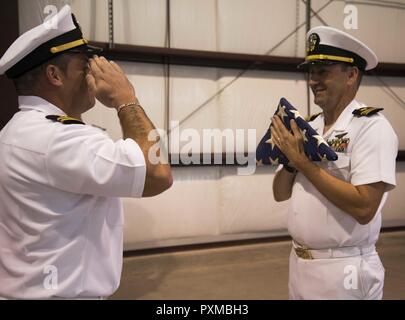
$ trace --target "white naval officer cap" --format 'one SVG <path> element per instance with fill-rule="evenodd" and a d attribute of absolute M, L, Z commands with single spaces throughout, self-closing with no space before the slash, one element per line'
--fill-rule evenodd
<path fill-rule="evenodd" d="M 366 45 L 354 37 L 340 30 L 331 27 L 323 26 L 319 26 L 311 29 L 307 34 L 307 54 L 304 62 L 299 65 L 298 68 L 305 67 L 311 64 L 322 64 L 345 63 L 356 66 L 361 70 L 370 70 L 376 67 L 378 63 L 378 59 L 375 53 Z"/>
<path fill-rule="evenodd" d="M 66 5 L 51 19 L 52 23 L 48 20 L 36 27 L 26 32 L 19 37 L 14 42 L 8 49 L 0 60 L 0 75 L 5 74 L 10 78 L 16 78 L 31 70 L 49 60 L 68 51 L 82 52 L 86 54 L 92 54 L 102 51 L 102 49 L 88 45 L 88 41 L 84 38 L 80 27 L 71 11 L 70 6 Z"/>

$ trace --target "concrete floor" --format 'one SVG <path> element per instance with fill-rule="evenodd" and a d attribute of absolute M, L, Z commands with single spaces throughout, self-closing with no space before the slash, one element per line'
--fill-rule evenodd
<path fill-rule="evenodd" d="M 234 299 L 248 300 L 253 299 L 264 300 L 279 299 L 288 299 L 288 258 L 291 247 L 290 241 L 277 242 L 243 245 L 220 248 L 145 255 L 125 258 L 120 288 L 110 299 L 171 300 L 203 299 L 201 300 Z M 405 231 L 381 233 L 377 248 L 386 270 L 384 299 L 405 299 Z"/>

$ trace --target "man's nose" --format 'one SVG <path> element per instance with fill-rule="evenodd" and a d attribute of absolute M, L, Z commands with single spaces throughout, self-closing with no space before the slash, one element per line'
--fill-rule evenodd
<path fill-rule="evenodd" d="M 311 86 L 311 87 L 319 83 L 319 80 L 313 75 L 310 74 L 309 77 L 309 86 Z"/>

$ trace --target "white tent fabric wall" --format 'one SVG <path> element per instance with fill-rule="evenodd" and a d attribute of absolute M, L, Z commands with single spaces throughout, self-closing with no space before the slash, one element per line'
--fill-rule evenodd
<path fill-rule="evenodd" d="M 274 46 L 283 40 L 287 35 L 292 34 L 290 38 L 272 52 L 272 55 L 287 56 L 304 56 L 305 52 L 305 10 L 305 6 L 301 0 L 297 1 L 274 0 L 270 1 L 264 0 L 255 0 L 251 1 L 239 0 L 217 0 L 218 32 L 218 51 L 257 54 L 265 54 Z M 293 33 L 298 25 L 302 25 L 297 34 Z"/>
<path fill-rule="evenodd" d="M 286 97 L 290 102 L 296 106 L 301 115 L 306 116 L 306 85 L 303 74 L 299 74 L 283 72 L 248 71 L 224 90 L 220 95 L 220 110 L 217 111 L 221 114 L 221 128 L 243 129 L 247 130 L 253 128 L 257 130 L 256 140 L 259 141 L 268 128 L 272 116 L 278 104 L 281 97 Z M 236 76 L 241 72 L 238 70 L 222 70 L 222 77 L 218 79 L 219 87 L 223 88 L 236 79 Z M 246 147 L 244 150 L 236 150 L 239 152 L 247 151 Z"/>
<path fill-rule="evenodd" d="M 193 0 L 189 1 L 175 0 L 170 2 L 171 8 L 170 12 L 171 16 L 170 22 L 171 24 L 171 47 L 198 50 L 203 50 L 216 51 L 219 49 L 218 45 L 217 4 L 217 0 L 209 0 L 205 1 Z"/>
<path fill-rule="evenodd" d="M 305 9 L 302 1 L 264 0 L 253 0 L 249 1 L 243 0 L 171 0 L 171 45 L 176 48 L 258 54 L 264 54 L 273 46 L 283 39 L 285 35 L 294 30 L 297 24 L 304 23 L 305 15 Z M 275 50 L 273 54 L 295 56 L 299 51 L 299 56 L 304 56 L 305 42 L 297 41 L 297 37 L 304 38 L 305 29 L 303 25 L 298 33 L 290 38 L 281 46 Z M 291 13 L 292 19 L 285 19 L 285 12 Z M 296 18 L 297 11 L 299 16 Z"/>
<path fill-rule="evenodd" d="M 166 45 L 165 41 L 166 37 L 166 0 L 114 0 L 114 30 L 115 42 L 120 43 L 138 45 L 162 47 Z"/>
<path fill-rule="evenodd" d="M 191 168 L 175 169 L 173 173 L 174 179 L 174 187 L 158 197 L 138 200 L 132 199 L 125 199 L 124 203 L 125 215 L 125 250 L 149 247 L 157 245 L 166 245 L 168 241 L 174 244 L 188 243 L 197 237 L 206 242 L 211 238 L 220 235 L 218 220 L 220 215 L 219 208 L 219 191 L 220 169 Z"/>
<path fill-rule="evenodd" d="M 390 192 L 388 199 L 383 209 L 383 226 L 389 227 L 396 226 L 402 226 L 405 224 L 405 220 L 404 216 L 405 208 L 404 194 L 405 188 L 405 162 L 398 162 L 397 164 L 396 175 L 397 185 L 395 189 Z"/>
<path fill-rule="evenodd" d="M 383 114 L 386 116 L 395 130 L 399 138 L 399 150 L 405 150 L 405 128 L 404 124 L 405 116 L 405 105 L 398 101 L 379 80 L 380 79 L 389 86 L 390 89 L 403 100 L 405 100 L 405 78 L 393 77 L 365 77 L 359 90 L 358 95 L 358 99 L 369 105 L 371 107 L 380 107 L 384 108 Z"/>
<path fill-rule="evenodd" d="M 180 136 L 185 129 L 189 129 L 198 130 L 200 137 L 205 128 L 221 128 L 218 97 L 214 97 L 220 88 L 218 81 L 219 71 L 214 68 L 188 67 L 183 66 L 170 66 L 170 122 L 179 123 Z M 171 153 L 179 153 L 188 142 L 182 142 L 179 147 L 172 148 Z M 203 152 L 202 145 L 200 150 L 200 142 L 194 146 L 193 151 L 197 153 Z M 176 140 L 175 135 L 176 130 L 172 130 L 171 138 Z M 210 102 L 206 101 L 214 96 Z"/>
<path fill-rule="evenodd" d="M 35 26 L 43 22 L 45 18 L 55 13 L 48 5 L 55 6 L 58 10 L 67 4 L 71 6 L 74 13 L 77 18 L 86 37 L 94 41 L 99 41 L 108 42 L 108 1 L 92 0 L 19 0 L 19 16 L 20 34 Z"/>
<path fill-rule="evenodd" d="M 272 181 L 275 168 L 259 168 L 252 176 L 238 176 L 235 167 L 174 168 L 174 185 L 169 191 L 155 198 L 137 200 L 124 198 L 125 216 L 125 249 L 129 250 L 178 244 L 207 242 L 285 234 L 287 202 L 277 204 L 272 197 Z M 181 132 L 188 128 L 195 129 L 201 134 L 204 129 L 257 129 L 256 138 L 257 142 L 264 133 L 280 98 L 284 96 L 297 106 L 302 114 L 306 116 L 306 83 L 303 75 L 298 73 L 248 71 L 217 96 L 216 93 L 233 81 L 241 70 L 178 66 L 170 66 L 170 121 L 183 121 L 180 126 Z M 181 48 L 264 54 L 304 21 L 305 11 L 302 1 L 228 0 L 171 0 L 171 46 Z M 167 46 L 166 31 L 166 0 L 114 0 L 115 36 L 117 43 L 157 46 Z M 71 4 L 86 35 L 92 40 L 108 41 L 107 1 L 94 0 L 46 1 L 20 0 L 20 18 L 22 31 L 39 23 L 44 16 L 42 9 L 46 4 L 62 5 L 66 3 Z M 166 128 L 165 105 L 166 94 L 164 66 L 151 64 L 119 62 L 129 76 L 147 113 L 158 128 Z M 401 149 L 405 148 L 405 132 L 402 123 L 404 109 L 382 88 L 377 79 L 366 76 L 358 96 L 360 100 L 371 106 L 381 106 L 400 137 Z M 398 186 L 388 199 L 383 216 L 384 226 L 405 225 L 403 194 L 405 187 L 405 164 L 398 163 Z M 115 111 L 98 105 L 83 116 L 86 122 L 106 128 L 109 135 L 115 140 L 121 138 L 121 131 Z M 387 49 L 388 44 L 396 45 L 397 41 L 392 40 L 390 35 L 374 43 L 373 34 L 362 27 L 355 33 L 376 50 L 384 62 L 394 61 L 403 63 L 404 55 L 396 54 L 403 49 Z M 304 27 L 271 53 L 286 56 L 304 56 L 304 31 Z M 372 17 L 376 10 L 383 15 L 389 12 L 398 19 L 380 27 L 398 35 L 405 21 L 402 16 L 405 10 L 392 13 L 391 9 L 361 6 Z M 342 2 L 337 1 L 320 14 L 322 18 L 340 28 L 343 18 Z M 405 98 L 405 80 L 401 78 L 382 78 L 400 97 Z M 229 145 L 220 145 L 218 141 L 216 145 L 221 151 L 232 151 Z M 315 11 L 328 1 L 313 1 Z M 311 113 L 317 112 L 317 108 L 311 101 Z M 182 151 L 187 142 L 182 142 L 178 151 Z M 361 18 L 360 23 L 369 23 L 366 18 Z M 193 149 L 197 153 L 211 150 Z M 320 23 L 313 17 L 313 25 Z M 243 147 L 235 151 L 247 151 Z M 213 96 L 209 103 L 202 105 Z"/>
<path fill-rule="evenodd" d="M 243 129 L 245 133 L 245 144 L 232 150 L 232 145 L 223 143 L 220 149 L 221 140 L 216 140 L 211 149 L 195 149 L 196 152 L 212 152 L 216 146 L 217 152 L 246 152 L 247 148 L 248 129 L 256 129 L 256 142 L 260 139 L 267 129 L 272 115 L 281 97 L 284 96 L 297 106 L 302 115 L 306 115 L 305 102 L 306 97 L 305 92 L 306 87 L 303 75 L 291 73 L 255 71 L 248 71 L 242 77 L 236 78 L 241 70 L 231 70 L 195 67 L 171 66 L 170 89 L 170 121 L 180 123 L 180 131 L 190 128 L 198 131 L 202 137 L 204 129 L 219 129 L 223 134 L 225 129 L 232 129 L 233 133 L 237 129 Z M 187 142 L 182 142 L 179 149 L 183 150 Z M 171 150 L 172 153 L 177 153 L 178 150 Z M 251 146 L 253 151 L 256 146 Z M 148 68 L 146 63 L 143 67 Z"/>
<path fill-rule="evenodd" d="M 301 0 L 285 1 L 281 0 L 171 0 L 171 46 L 177 48 L 259 54 L 264 54 L 288 35 L 293 33 L 285 42 L 272 52 L 272 55 L 291 56 L 304 56 L 305 48 L 305 6 Z M 405 48 L 400 40 L 405 26 L 405 7 L 387 1 L 382 4 L 375 1 L 362 1 L 354 3 L 358 11 L 358 29 L 349 29 L 345 31 L 361 39 L 376 51 L 380 61 L 389 62 L 405 63 Z M 114 0 L 114 34 L 116 43 L 153 46 L 166 46 L 166 0 Z M 20 31 L 23 32 L 41 22 L 48 14 L 44 14 L 44 8 L 49 4 L 59 8 L 66 4 L 70 4 L 78 19 L 87 38 L 97 41 L 108 41 L 108 0 L 19 0 Z M 311 19 L 312 26 L 322 25 L 324 20 L 330 26 L 344 29 L 343 23 L 348 14 L 344 12 L 345 6 L 349 4 L 342 0 L 331 1 L 325 0 L 312 0 L 311 4 L 314 12 L 321 11 Z M 292 32 L 301 25 L 296 34 Z"/>
<path fill-rule="evenodd" d="M 137 200 L 131 199 L 124 199 L 125 215 L 125 249 L 130 250 L 178 244 L 197 243 L 246 238 L 285 234 L 286 210 L 286 203 L 276 203 L 272 200 L 271 189 L 273 174 L 273 170 L 268 167 L 258 169 L 255 175 L 241 177 L 236 175 L 236 168 L 177 168 L 173 170 L 175 182 L 173 188 L 157 198 Z"/>

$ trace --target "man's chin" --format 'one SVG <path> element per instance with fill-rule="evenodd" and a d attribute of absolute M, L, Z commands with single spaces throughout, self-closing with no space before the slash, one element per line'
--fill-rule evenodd
<path fill-rule="evenodd" d="M 315 97 L 314 99 L 314 103 L 317 105 L 319 105 L 322 101 L 323 100 Z"/>

